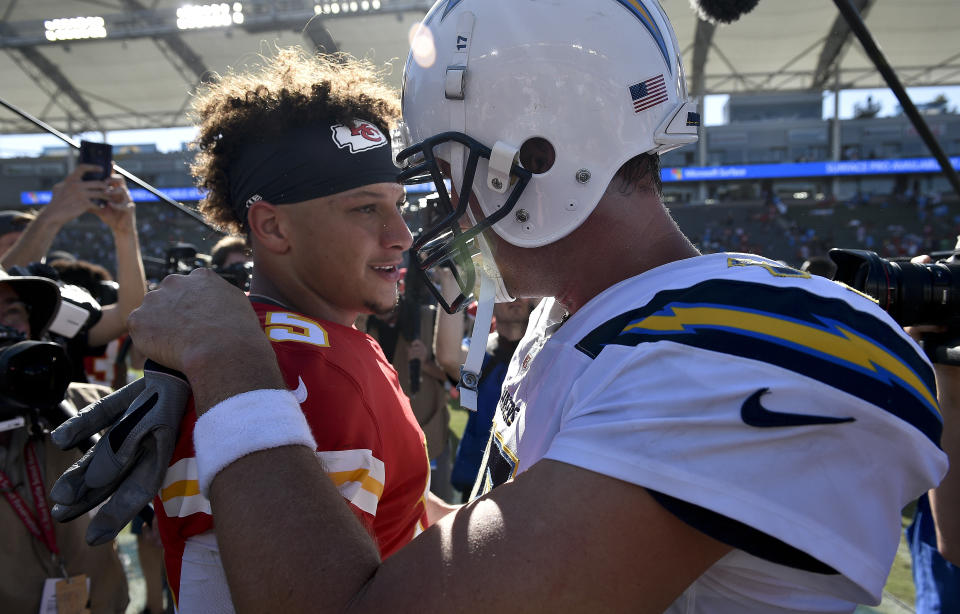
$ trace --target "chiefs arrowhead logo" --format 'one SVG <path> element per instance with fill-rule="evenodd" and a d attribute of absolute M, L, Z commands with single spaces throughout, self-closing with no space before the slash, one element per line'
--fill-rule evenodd
<path fill-rule="evenodd" d="M 348 148 L 351 153 L 356 153 L 380 147 L 388 144 L 388 139 L 374 124 L 356 119 L 353 126 L 338 124 L 331 126 L 333 140 L 339 148 Z"/>

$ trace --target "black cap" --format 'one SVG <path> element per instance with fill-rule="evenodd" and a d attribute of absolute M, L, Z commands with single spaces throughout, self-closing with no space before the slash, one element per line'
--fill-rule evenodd
<path fill-rule="evenodd" d="M 13 232 L 22 232 L 32 219 L 32 216 L 22 211 L 12 210 L 4 210 L 0 212 L 0 236 Z"/>
<path fill-rule="evenodd" d="M 51 279 L 45 277 L 9 275 L 6 271 L 0 269 L 0 283 L 7 283 L 17 294 L 22 301 L 28 305 L 30 312 L 29 319 L 32 339 L 39 339 L 52 322 L 59 309 L 61 298 L 59 286 Z"/>

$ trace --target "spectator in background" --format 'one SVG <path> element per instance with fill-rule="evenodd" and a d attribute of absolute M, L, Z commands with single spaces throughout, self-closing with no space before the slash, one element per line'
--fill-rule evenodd
<path fill-rule="evenodd" d="M 21 411 L 4 394 L 0 394 L 0 415 L 4 424 L 0 433 L 0 474 L 4 479 L 3 491 L 5 500 L 0 501 L 0 534 L 4 535 L 0 549 L 0 603 L 5 614 L 31 614 L 49 611 L 40 607 L 45 581 L 63 579 L 64 571 L 72 577 L 83 574 L 90 578 L 90 606 L 93 612 L 120 614 L 124 612 L 128 602 L 126 578 L 113 542 L 92 547 L 85 544 L 84 535 L 90 519 L 86 514 L 69 524 L 51 523 L 47 494 L 56 477 L 81 457 L 76 451 L 62 451 L 50 443 L 48 435 L 35 426 L 31 417 L 22 425 L 11 429 L 8 419 Z M 10 277 L 0 271 L 0 346 L 6 347 L 23 339 L 40 340 L 52 319 L 60 301 L 59 290 L 53 281 L 42 277 Z M 102 396 L 98 387 L 84 384 L 71 384 L 66 390 L 65 402 L 73 412 Z M 40 496 L 28 486 L 35 470 L 45 486 Z"/>
<path fill-rule="evenodd" d="M 10 210 L 0 211 L 0 256 L 6 253 L 17 241 L 26 227 L 37 216 L 32 212 Z"/>
<path fill-rule="evenodd" d="M 917 614 L 946 614 L 960 611 L 960 509 L 960 470 L 955 466 L 960 460 L 960 367 L 935 364 L 938 396 L 944 420 L 944 429 L 940 444 L 952 461 L 947 474 L 939 486 L 919 498 L 913 520 L 905 531 L 910 549 L 915 590 L 915 610 Z"/>
<path fill-rule="evenodd" d="M 930 493 L 931 511 L 936 521 L 938 549 L 944 557 L 954 565 L 960 566 L 960 367 L 937 364 L 936 367 L 938 392 L 944 417 L 945 427 L 941 443 L 950 458 L 954 461 L 954 465 L 940 485 Z M 960 574 L 955 568 L 955 578 L 960 581 Z M 960 609 L 960 592 L 955 605 Z M 960 582 L 953 584 L 960 591 Z"/>
<path fill-rule="evenodd" d="M 117 389 L 127 383 L 127 368 L 121 351 L 127 339 L 125 334 L 98 346 L 90 346 L 84 336 L 77 340 L 67 340 L 68 350 L 72 352 L 71 360 L 74 364 L 74 381 L 84 381 Z M 64 257 L 53 259 L 59 252 L 52 252 L 47 261 L 64 283 L 78 286 L 89 292 L 102 308 L 116 304 L 118 296 L 118 286 L 107 269 L 101 266 L 84 260 L 69 260 Z"/>
<path fill-rule="evenodd" d="M 233 284 L 244 290 L 249 290 L 249 283 L 252 270 L 252 256 L 244 239 L 236 236 L 226 236 L 219 240 L 211 250 L 210 264 L 213 270 Z"/>
<path fill-rule="evenodd" d="M 464 431 L 457 449 L 451 477 L 452 486 L 459 494 L 459 502 L 467 502 L 470 498 L 490 435 L 495 411 L 501 395 L 501 387 L 510 361 L 526 329 L 530 313 L 535 304 L 534 300 L 518 299 L 508 303 L 497 303 L 494 307 L 494 330 L 488 335 L 486 351 L 479 376 L 477 395 L 477 410 L 469 413 Z M 452 381 L 459 381 L 460 369 L 467 355 L 462 342 L 466 314 L 462 312 L 451 315 L 441 310 L 437 328 L 436 343 L 437 360 Z M 448 269 L 440 273 L 440 283 L 445 287 L 442 291 L 445 296 L 454 296 L 455 281 Z"/>
<path fill-rule="evenodd" d="M 47 259 L 47 263 L 56 270 L 60 280 L 66 284 L 76 285 L 85 289 L 104 307 L 116 303 L 119 289 L 110 272 L 101 265 L 84 260 L 68 259 L 63 256 L 63 252 L 51 252 Z"/>
<path fill-rule="evenodd" d="M 800 268 L 801 271 L 807 272 L 813 275 L 817 275 L 832 280 L 837 269 L 836 264 L 827 256 L 814 256 L 804 261 Z"/>
<path fill-rule="evenodd" d="M 23 266 L 43 260 L 55 238 L 65 224 L 88 212 L 93 213 L 110 229 L 115 243 L 117 271 L 117 304 L 103 307 L 99 321 L 87 332 L 87 345 L 97 347 L 121 336 L 126 330 L 126 320 L 131 311 L 139 306 L 146 291 L 146 284 L 137 231 L 134 204 L 123 178 L 116 174 L 105 180 L 82 180 L 85 173 L 101 170 L 97 165 L 80 164 L 61 182 L 54 186 L 52 199 L 25 228 L 12 247 L 0 256 L 0 264 L 5 270 L 16 265 Z M 98 201 L 105 201 L 106 205 L 100 206 Z"/>
<path fill-rule="evenodd" d="M 433 351 L 437 312 L 435 305 L 417 304 L 417 297 L 433 299 L 427 292 L 408 292 L 407 283 L 423 283 L 418 279 L 406 275 L 401 285 L 398 307 L 386 316 L 371 315 L 366 319 L 365 329 L 380 345 L 387 359 L 393 365 L 404 393 L 408 396 L 413 413 L 425 435 L 431 467 L 431 492 L 444 501 L 451 502 L 453 497 L 450 481 L 451 462 L 449 427 L 450 419 L 447 405 L 446 374 L 437 362 Z M 413 360 L 419 361 L 419 377 L 415 385 L 412 379 L 415 371 L 410 367 Z M 418 327 L 419 335 L 413 336 Z M 415 325 L 414 318 L 420 319 Z"/>
<path fill-rule="evenodd" d="M 219 240 L 214 246 L 211 251 L 211 266 L 217 269 L 223 269 L 235 264 L 248 262 L 251 259 L 247 245 L 245 240 L 241 237 L 233 235 L 228 235 Z"/>
<path fill-rule="evenodd" d="M 938 486 L 919 498 L 913 522 L 906 530 L 911 556 L 916 598 L 915 603 L 916 614 L 945 614 L 960 611 L 960 470 L 957 466 L 960 462 L 960 366 L 934 363 L 938 399 L 944 423 L 941 446 L 952 462 L 947 474 Z M 928 333 L 940 334 L 951 332 L 944 326 L 925 325 L 908 327 L 907 331 L 917 339 Z M 911 259 L 915 263 L 929 263 L 932 259 L 927 254 Z M 957 340 L 940 337 L 940 342 Z M 960 240 L 955 248 L 960 249 Z"/>

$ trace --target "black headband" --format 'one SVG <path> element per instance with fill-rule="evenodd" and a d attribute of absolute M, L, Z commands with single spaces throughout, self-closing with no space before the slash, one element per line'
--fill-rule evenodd
<path fill-rule="evenodd" d="M 256 201 L 264 200 L 273 204 L 292 204 L 338 193 L 362 186 L 378 183 L 396 183 L 399 170 L 394 163 L 389 139 L 377 126 L 368 121 L 354 120 L 353 124 L 339 124 L 303 127 L 282 135 L 271 134 L 249 143 L 230 167 L 229 176 L 231 202 L 239 221 L 246 226 L 248 206 Z"/>

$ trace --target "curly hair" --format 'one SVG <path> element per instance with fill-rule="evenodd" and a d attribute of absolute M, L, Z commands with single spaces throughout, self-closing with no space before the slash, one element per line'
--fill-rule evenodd
<path fill-rule="evenodd" d="M 237 218 L 230 200 L 229 168 L 245 147 L 265 134 L 283 134 L 314 122 L 349 123 L 356 119 L 370 121 L 387 134 L 399 117 L 400 111 L 397 93 L 380 80 L 381 75 L 369 62 L 356 60 L 344 55 L 311 56 L 299 48 L 280 49 L 271 57 L 265 57 L 259 69 L 228 73 L 199 91 L 193 103 L 192 115 L 199 131 L 191 146 L 197 153 L 190 168 L 199 189 L 208 191 L 200 204 L 200 211 L 210 222 L 233 233 L 243 233 L 243 221 Z"/>

